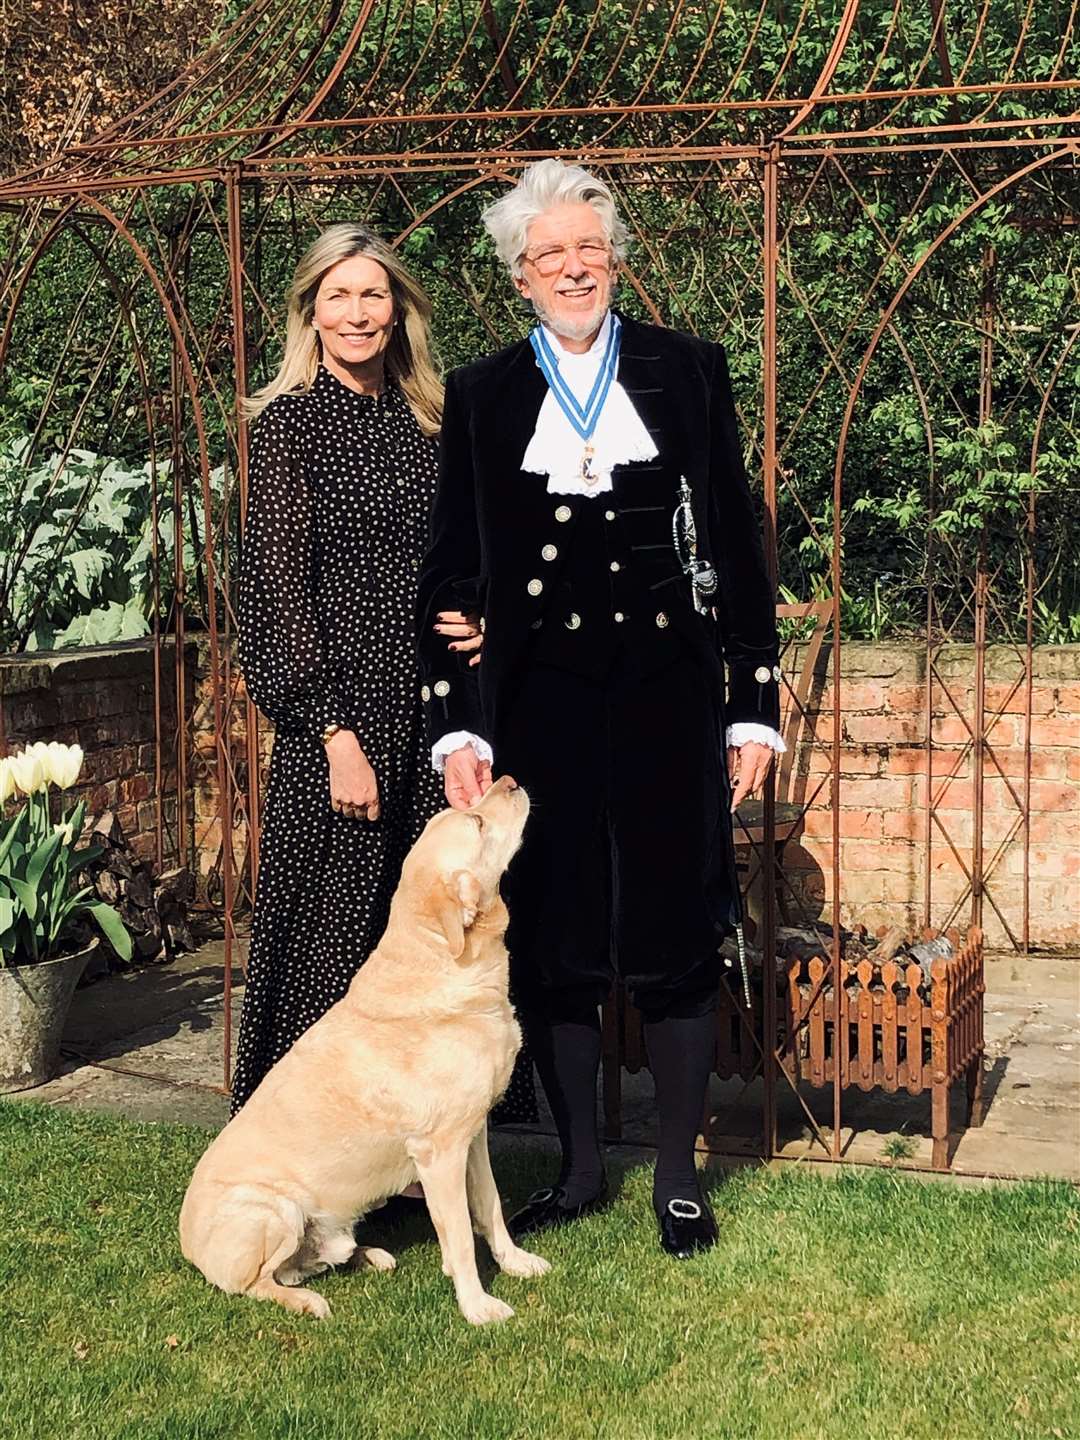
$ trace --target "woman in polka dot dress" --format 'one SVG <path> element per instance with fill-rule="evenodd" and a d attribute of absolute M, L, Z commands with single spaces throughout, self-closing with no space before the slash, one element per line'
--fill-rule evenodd
<path fill-rule="evenodd" d="M 261 846 L 256 902 L 233 1090 L 233 1114 L 292 1043 L 339 998 L 382 936 L 404 857 L 428 818 L 443 806 L 441 780 L 432 768 L 421 715 L 413 617 L 419 561 L 424 552 L 435 483 L 442 389 L 429 353 L 430 301 L 389 248 L 361 226 L 340 224 L 327 230 L 301 259 L 290 292 L 285 356 L 277 377 L 247 404 L 259 418 L 253 433 L 248 510 L 241 559 L 239 622 L 241 663 L 250 694 L 276 726 Z M 480 642 L 462 615 L 441 626 L 451 646 L 471 649 Z M 508 1096 L 510 1113 L 529 1118 L 531 1081 L 519 1081 L 521 1105 Z"/>

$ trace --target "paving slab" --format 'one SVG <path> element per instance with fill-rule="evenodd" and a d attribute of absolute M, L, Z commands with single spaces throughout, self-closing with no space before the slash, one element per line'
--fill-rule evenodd
<path fill-rule="evenodd" d="M 228 1118 L 228 1098 L 223 1089 L 223 945 L 219 940 L 169 964 L 107 977 L 76 992 L 64 1040 L 65 1061 L 60 1074 L 46 1085 L 8 1099 L 105 1110 L 153 1121 L 172 1121 L 217 1128 Z M 963 1084 L 954 1087 L 950 1120 L 954 1145 L 953 1168 L 958 1175 L 1056 1176 L 1080 1183 L 1080 960 L 994 956 L 986 964 L 987 1117 L 982 1128 L 964 1130 Z M 849 1090 L 842 1099 L 841 1148 L 846 1159 L 862 1163 L 888 1161 L 901 1168 L 931 1164 L 930 1097 Z M 813 1160 L 825 1154 L 813 1124 L 831 1148 L 832 1091 L 802 1088 L 800 1100 L 782 1078 L 777 1084 L 778 1152 L 787 1161 Z M 714 1079 L 709 1093 L 714 1144 L 732 1158 L 760 1155 L 762 1084 Z M 652 1077 L 643 1072 L 622 1077 L 623 1109 L 622 1142 L 626 1152 L 647 1155 L 656 1142 Z M 494 1142 L 497 1152 L 530 1136 L 530 1145 L 552 1148 L 550 1118 L 544 1110 L 540 1126 L 500 1132 Z M 232 1006 L 234 1042 L 244 986 L 237 967 Z"/>
<path fill-rule="evenodd" d="M 59 1074 L 45 1085 L 4 1097 L 12 1101 L 26 1101 L 120 1113 L 140 1120 L 185 1123 L 218 1129 L 228 1120 L 229 1098 L 223 1087 L 224 1003 L 224 945 L 219 940 L 166 964 L 110 975 L 76 991 L 62 1041 L 62 1062 Z M 242 976 L 237 968 L 232 1004 L 233 1034 L 238 1026 L 243 993 Z"/>
<path fill-rule="evenodd" d="M 153 1079 L 119 1073 L 108 1068 L 86 1065 L 66 1068 L 55 1080 L 35 1091 L 24 1091 L 8 1100 L 39 1101 L 58 1108 L 75 1108 L 121 1114 L 136 1120 L 158 1123 L 181 1123 L 218 1130 L 227 1122 L 229 1110 L 229 1096 L 208 1086 L 182 1087 Z"/>

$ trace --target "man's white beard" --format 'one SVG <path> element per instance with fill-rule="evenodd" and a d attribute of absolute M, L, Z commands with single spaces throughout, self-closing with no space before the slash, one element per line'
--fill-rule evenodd
<path fill-rule="evenodd" d="M 539 320 L 557 335 L 563 338 L 579 342 L 589 339 L 598 333 L 607 315 L 610 305 L 606 305 L 598 315 L 583 317 L 577 321 L 553 318 L 534 298 L 531 302 Z"/>

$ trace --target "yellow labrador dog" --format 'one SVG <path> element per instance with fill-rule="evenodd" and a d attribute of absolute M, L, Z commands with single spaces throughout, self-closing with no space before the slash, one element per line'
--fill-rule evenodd
<path fill-rule="evenodd" d="M 396 1262 L 386 1251 L 356 1246 L 352 1228 L 359 1217 L 419 1178 L 462 1313 L 474 1325 L 506 1319 L 513 1309 L 481 1288 L 469 1215 L 503 1272 L 520 1277 L 539 1276 L 550 1268 L 545 1260 L 515 1246 L 507 1231 L 488 1158 L 487 1112 L 506 1087 L 521 1038 L 508 998 L 507 913 L 499 894 L 499 880 L 520 842 L 529 807 L 528 796 L 510 777 L 502 777 L 470 811 L 444 811 L 430 821 L 405 862 L 385 935 L 341 999 L 295 1043 L 202 1156 L 187 1191 L 179 1220 L 183 1255 L 225 1292 L 250 1295 L 323 1318 L 331 1312 L 324 1298 L 300 1284 L 333 1264 L 391 1270 Z"/>

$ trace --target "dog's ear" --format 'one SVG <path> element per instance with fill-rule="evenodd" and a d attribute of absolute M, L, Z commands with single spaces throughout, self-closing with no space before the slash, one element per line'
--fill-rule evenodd
<path fill-rule="evenodd" d="M 473 924 L 481 899 L 481 889 L 478 879 L 469 871 L 461 870 L 441 878 L 437 886 L 436 897 L 436 914 L 439 925 L 447 940 L 452 958 L 459 959 L 465 949 L 464 933 Z"/>

